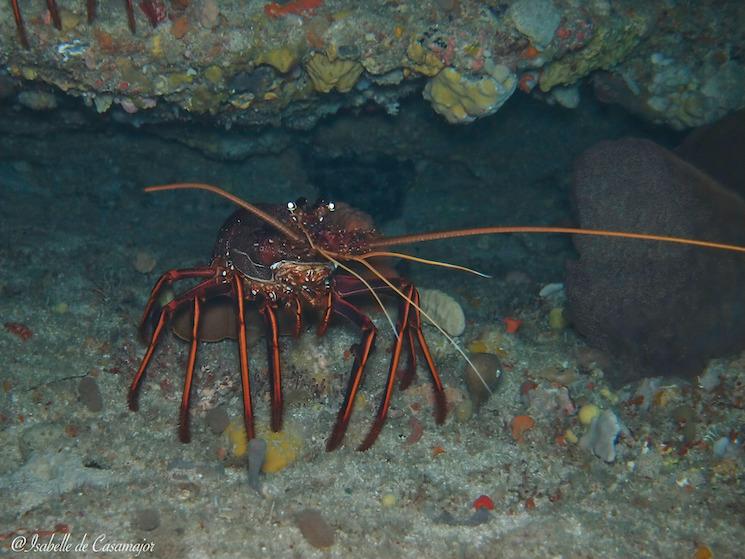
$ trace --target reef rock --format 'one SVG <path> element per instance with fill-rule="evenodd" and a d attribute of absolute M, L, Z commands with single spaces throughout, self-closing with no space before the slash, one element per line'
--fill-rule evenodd
<path fill-rule="evenodd" d="M 55 16 L 37 3 L 19 2 L 23 23 L 17 25 L 8 2 L 0 2 L 0 94 L 11 103 L 38 111 L 69 108 L 64 96 L 78 97 L 96 113 L 111 113 L 117 120 L 137 126 L 189 120 L 206 121 L 227 128 L 238 126 L 254 128 L 280 124 L 292 129 L 309 130 L 324 117 L 342 110 L 376 106 L 391 114 L 397 114 L 401 99 L 419 91 L 449 123 L 468 123 L 495 113 L 520 85 L 520 94 L 528 94 L 538 84 L 537 99 L 562 100 L 562 93 L 575 91 L 594 75 L 602 98 L 622 105 L 652 121 L 680 129 L 709 123 L 745 105 L 745 67 L 741 54 L 745 33 L 743 1 L 712 2 L 511 0 L 506 2 L 471 0 L 401 0 L 381 2 L 298 0 L 274 2 L 218 2 L 214 0 L 160 2 L 158 15 L 142 7 L 151 3 L 130 3 L 131 18 L 140 20 L 134 33 L 123 8 L 94 18 L 89 3 L 77 0 L 60 7 L 63 30 L 48 23 Z"/>
<path fill-rule="evenodd" d="M 639 240 L 578 237 L 574 240 L 580 259 L 568 264 L 566 288 L 569 315 L 577 331 L 586 337 L 590 344 L 614 356 L 615 370 L 608 371 L 615 382 L 626 382 L 642 377 L 661 375 L 693 376 L 700 373 L 709 358 L 743 350 L 745 341 L 745 255 L 717 250 Z M 667 150 L 647 140 L 625 139 L 601 142 L 588 150 L 576 161 L 572 197 L 581 227 L 662 234 L 744 245 L 745 241 L 745 201 L 723 187 L 713 179 Z"/>

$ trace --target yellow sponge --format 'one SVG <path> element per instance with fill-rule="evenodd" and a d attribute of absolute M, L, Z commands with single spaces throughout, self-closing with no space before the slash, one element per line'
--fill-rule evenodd
<path fill-rule="evenodd" d="M 430 101 L 434 110 L 445 117 L 450 123 L 464 123 L 471 122 L 477 118 L 492 114 L 498 110 L 502 105 L 513 93 L 517 84 L 516 76 L 505 66 L 495 66 L 490 73 L 477 76 L 465 76 L 453 68 L 445 68 L 429 81 L 425 87 L 424 98 Z"/>
<path fill-rule="evenodd" d="M 262 64 L 267 64 L 273 67 L 281 73 L 287 73 L 291 68 L 297 64 L 299 57 L 299 53 L 294 49 L 287 47 L 282 47 L 261 53 L 257 58 L 257 63 Z"/>
<path fill-rule="evenodd" d="M 266 473 L 274 473 L 283 469 L 296 461 L 303 447 L 303 439 L 299 431 L 295 428 L 291 426 L 285 425 L 284 429 L 279 432 L 273 432 L 269 431 L 263 432 L 258 436 L 266 440 L 267 448 L 265 460 L 261 470 Z"/>
<path fill-rule="evenodd" d="M 320 92 L 327 93 L 334 89 L 342 93 L 349 91 L 353 87 L 363 70 L 362 65 L 356 61 L 331 58 L 325 54 L 317 53 L 310 58 L 305 67 L 311 79 L 314 89 Z"/>
<path fill-rule="evenodd" d="M 257 437 L 265 440 L 267 444 L 265 459 L 261 470 L 266 473 L 276 473 L 296 461 L 303 447 L 303 438 L 301 433 L 296 427 L 286 424 L 284 429 L 279 432 L 273 432 L 265 428 L 259 427 Z M 235 420 L 229 423 L 224 432 L 230 446 L 229 450 L 233 456 L 239 458 L 247 452 L 247 441 L 245 429 L 241 421 Z"/>
<path fill-rule="evenodd" d="M 600 410 L 597 405 L 591 404 L 584 404 L 580 409 L 578 413 L 578 417 L 581 424 L 586 425 L 590 425 L 595 418 L 600 414 Z"/>
<path fill-rule="evenodd" d="M 247 449 L 247 443 L 246 432 L 242 422 L 233 420 L 225 427 L 224 435 L 228 440 L 233 456 L 240 457 L 244 455 Z"/>

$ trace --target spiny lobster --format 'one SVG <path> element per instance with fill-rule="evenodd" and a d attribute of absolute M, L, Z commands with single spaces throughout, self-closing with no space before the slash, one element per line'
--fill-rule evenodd
<path fill-rule="evenodd" d="M 418 291 L 411 282 L 372 263 L 371 258 L 399 258 L 484 275 L 464 267 L 389 251 L 391 246 L 477 235 L 516 233 L 558 233 L 674 243 L 745 253 L 743 246 L 652 234 L 563 227 L 493 226 L 386 237 L 377 232 L 370 217 L 346 204 L 327 202 L 311 205 L 302 200 L 284 205 L 255 206 L 218 187 L 199 183 L 180 183 L 145 188 L 147 192 L 193 189 L 210 191 L 240 206 L 226 221 L 219 232 L 210 264 L 203 267 L 169 270 L 155 283 L 145 308 L 140 325 L 142 336 L 154 325 L 147 350 L 130 387 L 128 399 L 130 409 L 136 410 L 139 387 L 166 325 L 177 311 L 190 304 L 193 312 L 189 354 L 180 411 L 179 434 L 183 442 L 189 442 L 189 405 L 198 345 L 203 302 L 214 297 L 233 297 L 237 326 L 245 427 L 249 440 L 255 436 L 253 407 L 248 364 L 246 324 L 246 302 L 256 301 L 266 324 L 271 391 L 271 427 L 275 432 L 282 428 L 283 400 L 277 310 L 281 307 L 289 310 L 294 318 L 294 334 L 300 335 L 304 306 L 322 311 L 318 335 L 325 333 L 334 314 L 347 319 L 360 329 L 361 337 L 344 398 L 326 447 L 330 452 L 341 445 L 351 417 L 354 404 L 377 333 L 376 325 L 349 299 L 370 293 L 385 312 L 379 295 L 392 294 L 399 298 L 398 319 L 394 328 L 395 337 L 385 389 L 370 430 L 357 449 L 365 451 L 374 444 L 386 420 L 403 352 L 407 352 L 406 367 L 401 379 L 401 387 L 406 388 L 415 377 L 417 346 L 424 358 L 433 384 L 436 422 L 442 424 L 446 416 L 445 390 L 422 330 L 422 314 L 448 336 L 420 307 Z M 161 307 L 156 304 L 165 287 L 183 279 L 199 279 L 197 284 Z M 448 337 L 469 363 L 467 355 Z"/>

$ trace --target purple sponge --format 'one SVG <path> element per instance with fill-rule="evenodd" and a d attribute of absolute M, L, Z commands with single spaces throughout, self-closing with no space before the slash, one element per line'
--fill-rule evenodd
<path fill-rule="evenodd" d="M 733 353 L 745 348 L 745 255 L 658 242 L 622 239 L 601 239 L 577 236 L 574 240 L 580 259 L 568 264 L 566 287 L 569 315 L 575 327 L 591 344 L 613 356 L 615 366 L 608 372 L 612 381 L 619 384 L 647 376 L 671 375 L 689 377 L 699 374 L 709 358 Z M 576 163 L 572 191 L 573 203 L 581 227 L 662 234 L 745 245 L 745 201 L 666 149 L 647 140 L 624 139 L 598 143 L 581 155 Z"/>

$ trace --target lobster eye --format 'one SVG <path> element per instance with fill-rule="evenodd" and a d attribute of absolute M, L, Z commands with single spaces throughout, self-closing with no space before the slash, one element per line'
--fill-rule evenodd
<path fill-rule="evenodd" d="M 291 212 L 293 212 L 297 207 L 295 203 L 291 201 L 287 203 L 287 209 Z"/>
<path fill-rule="evenodd" d="M 327 205 L 328 210 L 332 212 L 335 210 L 335 203 L 333 202 L 329 202 Z"/>

